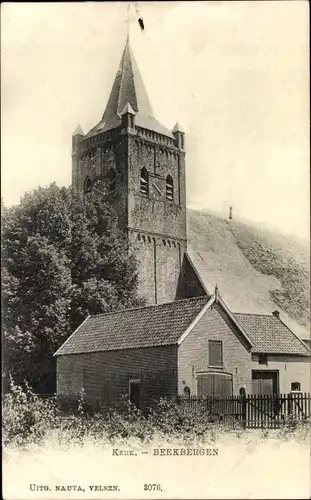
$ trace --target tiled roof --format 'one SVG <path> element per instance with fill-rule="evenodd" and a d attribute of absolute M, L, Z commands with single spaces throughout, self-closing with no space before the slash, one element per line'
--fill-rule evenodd
<path fill-rule="evenodd" d="M 259 314 L 234 313 L 234 315 L 237 319 L 238 323 L 244 328 L 254 345 L 253 352 L 271 354 L 288 354 L 311 355 L 310 351 L 298 337 L 279 319 L 275 315 Z"/>
<path fill-rule="evenodd" d="M 150 306 L 88 317 L 55 354 L 60 355 L 95 352 L 169 345 L 177 344 L 178 340 L 202 309 L 208 301 L 208 296 L 183 300 L 155 306 Z"/>
<path fill-rule="evenodd" d="M 136 125 L 169 137 L 173 137 L 172 133 L 165 127 L 156 120 L 138 67 L 130 46 L 128 38 L 124 50 L 115 78 L 106 108 L 101 121 L 88 133 L 86 137 L 92 136 L 100 131 L 104 132 L 120 126 L 121 122 L 121 114 L 128 102 L 136 115 L 135 121 Z"/>

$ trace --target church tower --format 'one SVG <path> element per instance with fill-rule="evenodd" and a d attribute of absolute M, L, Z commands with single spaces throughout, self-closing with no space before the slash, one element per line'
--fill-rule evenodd
<path fill-rule="evenodd" d="M 104 113 L 99 123 L 86 134 L 78 127 L 72 136 L 72 184 L 79 190 L 86 192 L 93 189 L 100 196 L 111 203 L 118 214 L 120 227 L 125 231 L 130 244 L 134 247 L 140 265 L 139 272 L 139 292 L 151 305 L 176 300 L 180 283 L 182 265 L 187 246 L 186 227 L 185 147 L 184 131 L 177 122 L 172 131 L 166 129 L 155 117 L 139 70 L 132 52 L 128 37 Z"/>

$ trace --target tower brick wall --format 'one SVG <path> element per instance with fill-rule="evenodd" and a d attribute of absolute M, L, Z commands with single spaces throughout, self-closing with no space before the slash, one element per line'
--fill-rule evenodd
<path fill-rule="evenodd" d="M 182 265 L 187 247 L 186 222 L 186 197 L 184 132 L 177 123 L 172 131 L 167 130 L 153 116 L 151 106 L 142 81 L 139 71 L 127 40 L 126 45 L 105 111 L 101 121 L 85 136 L 79 126 L 72 139 L 72 183 L 75 188 L 84 192 L 92 190 L 105 201 L 109 202 L 117 212 L 120 228 L 124 231 L 139 261 L 139 293 L 151 304 L 173 301 L 177 298 L 181 285 Z M 141 188 L 142 168 L 146 177 L 147 192 Z"/>

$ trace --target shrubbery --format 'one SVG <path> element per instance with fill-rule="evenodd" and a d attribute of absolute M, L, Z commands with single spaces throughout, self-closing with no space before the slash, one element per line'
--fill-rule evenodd
<path fill-rule="evenodd" d="M 210 436 L 216 426 L 211 423 L 210 413 L 206 411 L 203 404 L 199 405 L 195 408 L 191 407 L 186 400 L 178 403 L 177 405 L 175 401 L 164 399 L 160 399 L 159 401 L 151 411 L 148 419 L 158 431 L 177 439 L 182 436 L 184 441 L 191 441 L 199 439 L 204 441 L 207 434 Z"/>
<path fill-rule="evenodd" d="M 193 409 L 186 403 L 177 404 L 175 401 L 163 399 L 154 403 L 148 413 L 143 413 L 135 408 L 127 408 L 127 411 L 111 410 L 105 414 L 95 413 L 89 405 L 84 393 L 81 393 L 75 401 L 71 401 L 67 409 L 67 416 L 64 416 L 64 401 L 54 398 L 43 400 L 34 395 L 28 387 L 24 390 L 12 382 L 10 392 L 4 396 L 3 406 L 4 446 L 23 446 L 33 443 L 40 444 L 51 432 L 60 444 L 83 444 L 86 440 L 97 441 L 102 444 L 127 443 L 132 440 L 146 444 L 155 439 L 160 440 L 170 440 L 176 442 L 188 442 L 214 440 L 215 428 L 209 420 L 209 414 L 202 408 Z M 70 418 L 68 415 L 70 407 Z"/>
<path fill-rule="evenodd" d="M 279 437 L 283 438 L 288 439 L 294 438 L 300 440 L 304 440 L 308 438 L 310 442 L 311 426 L 311 417 L 305 416 L 303 419 L 299 420 L 292 415 L 288 415 L 284 420 L 284 423 L 280 430 Z"/>
<path fill-rule="evenodd" d="M 62 410 L 62 404 L 57 398 L 41 399 L 32 393 L 28 386 L 25 390 L 11 382 L 10 392 L 3 398 L 3 441 L 4 447 L 23 447 L 33 444 L 40 445 L 47 439 L 52 437 L 58 445 L 74 445 L 83 446 L 87 441 L 99 446 L 108 445 L 147 445 L 152 442 L 179 444 L 197 444 L 212 443 L 222 434 L 229 431 L 229 427 L 211 421 L 210 413 L 202 406 L 193 408 L 185 401 L 178 402 L 171 400 L 161 399 L 153 404 L 147 415 L 134 408 L 129 408 L 124 412 L 112 410 L 105 414 L 95 413 L 91 409 L 83 392 L 78 397 L 70 417 L 64 417 Z M 292 416 L 288 416 L 277 433 L 277 437 L 284 438 L 306 439 L 310 434 L 310 417 L 299 421 Z M 272 432 L 268 430 L 262 434 L 263 439 L 269 437 Z"/>
<path fill-rule="evenodd" d="M 25 390 L 18 386 L 11 380 L 10 383 L 10 392 L 5 395 L 3 399 L 3 412 L 2 425 L 3 429 L 2 434 L 4 446 L 11 445 L 22 447 L 28 444 L 33 443 L 39 444 L 49 431 L 50 432 L 57 424 L 58 408 L 57 410 L 56 400 L 51 398 L 47 400 L 39 399 L 30 389 L 27 385 Z"/>
<path fill-rule="evenodd" d="M 104 414 L 90 412 L 80 409 L 87 407 L 80 402 L 76 404 L 76 414 L 64 421 L 59 439 L 63 442 L 82 442 L 87 438 L 93 441 L 100 440 L 102 444 L 125 444 L 133 440 L 142 444 L 149 444 L 152 440 L 180 443 L 215 441 L 215 425 L 211 423 L 208 413 L 202 408 L 193 409 L 187 404 L 177 404 L 175 400 L 161 399 L 152 405 L 148 412 L 144 413 L 134 407 L 129 407 L 126 412 L 112 409 Z M 218 425 L 218 430 L 223 429 Z"/>

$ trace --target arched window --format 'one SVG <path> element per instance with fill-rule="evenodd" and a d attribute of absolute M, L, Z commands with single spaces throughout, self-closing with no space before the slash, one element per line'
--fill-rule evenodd
<path fill-rule="evenodd" d="M 84 192 L 85 194 L 90 192 L 92 188 L 92 183 L 89 177 L 88 176 L 85 180 L 84 185 Z"/>
<path fill-rule="evenodd" d="M 186 398 L 190 398 L 190 389 L 187 385 L 185 388 L 184 386 L 183 393 L 184 397 Z"/>
<path fill-rule="evenodd" d="M 146 169 L 144 168 L 143 168 L 140 173 L 140 192 L 143 194 L 148 195 L 149 191 L 149 184 L 148 173 Z"/>
<path fill-rule="evenodd" d="M 108 191 L 111 192 L 115 191 L 116 187 L 116 174 L 115 170 L 111 168 L 108 173 L 107 178 L 107 183 Z"/>
<path fill-rule="evenodd" d="M 169 174 L 166 179 L 166 198 L 171 201 L 172 201 L 174 197 L 173 184 L 173 180 L 171 176 Z"/>

